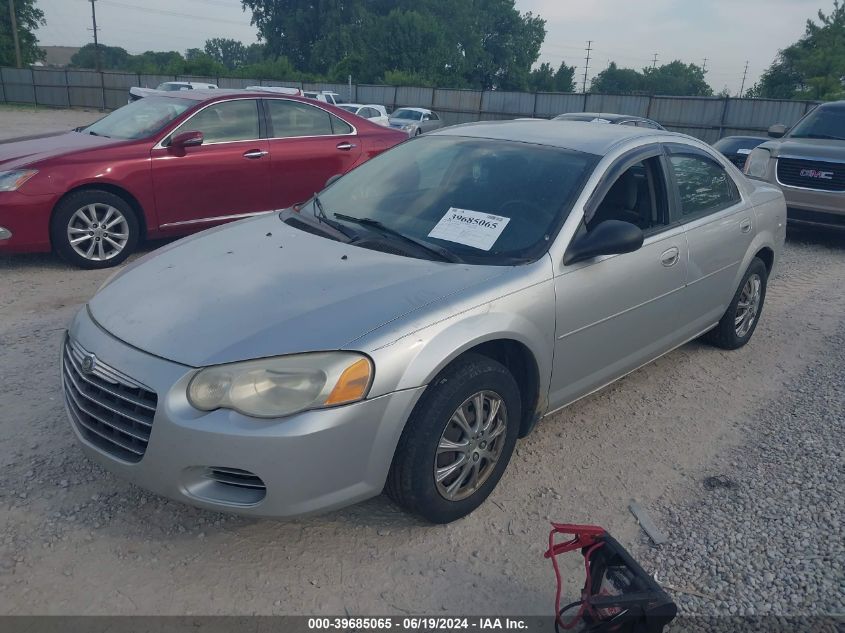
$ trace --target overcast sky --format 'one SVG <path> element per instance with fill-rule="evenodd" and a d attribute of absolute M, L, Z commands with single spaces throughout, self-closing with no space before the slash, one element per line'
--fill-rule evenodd
<path fill-rule="evenodd" d="M 522 11 L 531 11 L 547 19 L 547 35 L 540 59 L 556 66 L 563 60 L 577 67 L 578 89 L 583 76 L 586 41 L 594 40 L 589 72 L 590 78 L 614 59 L 621 66 L 640 68 L 651 64 L 654 53 L 658 53 L 658 64 L 678 59 L 701 64 L 707 57 L 708 80 L 716 92 L 726 86 L 734 93 L 739 91 L 746 60 L 749 64 L 747 87 L 753 84 L 780 49 L 795 41 L 803 33 L 805 22 L 821 8 L 828 12 L 833 0 L 518 0 L 515 5 Z M 242 11 L 238 0 L 96 0 L 101 43 L 121 46 L 134 53 L 150 50 L 181 50 L 202 46 L 209 37 L 231 37 L 248 43 L 256 41 L 255 30 L 250 25 L 250 15 Z M 78 45 L 91 40 L 91 8 L 89 0 L 37 0 L 44 11 L 48 24 L 38 32 L 41 45 Z"/>

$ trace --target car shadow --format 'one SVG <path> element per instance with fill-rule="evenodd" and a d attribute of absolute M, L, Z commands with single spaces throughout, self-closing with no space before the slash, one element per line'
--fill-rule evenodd
<path fill-rule="evenodd" d="M 787 240 L 792 243 L 820 245 L 836 249 L 845 249 L 845 230 L 830 230 L 800 227 L 788 226 L 787 231 Z"/>
<path fill-rule="evenodd" d="M 90 272 L 76 267 L 66 262 L 54 252 L 45 253 L 26 253 L 0 254 L 0 269 L 9 271 L 16 270 L 34 269 L 58 271 L 70 271 L 77 270 L 81 272 Z M 170 238 L 145 241 L 121 266 L 131 262 L 140 257 L 172 242 L 179 238 Z M 116 270 L 119 266 L 113 268 L 99 269 L 101 271 Z"/>

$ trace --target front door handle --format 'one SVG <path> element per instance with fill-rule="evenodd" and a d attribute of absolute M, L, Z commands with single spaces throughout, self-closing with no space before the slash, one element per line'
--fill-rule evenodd
<path fill-rule="evenodd" d="M 747 219 L 742 220 L 740 224 L 740 229 L 742 233 L 748 233 L 750 232 L 752 228 L 752 224 L 751 220 L 746 218 Z"/>
<path fill-rule="evenodd" d="M 356 147 L 356 144 L 351 143 L 347 142 L 341 142 L 335 147 L 339 150 L 346 151 L 348 151 Z"/>
<path fill-rule="evenodd" d="M 680 258 L 680 250 L 676 247 L 672 247 L 664 252 L 661 256 L 661 262 L 663 266 L 668 267 L 674 266 L 678 262 Z"/>
<path fill-rule="evenodd" d="M 259 159 L 267 155 L 269 152 L 265 150 L 260 150 L 256 149 L 254 150 L 250 150 L 243 154 L 244 157 L 248 159 Z"/>

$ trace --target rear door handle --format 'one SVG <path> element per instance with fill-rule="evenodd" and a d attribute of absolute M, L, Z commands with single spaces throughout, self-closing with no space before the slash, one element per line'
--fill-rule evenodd
<path fill-rule="evenodd" d="M 356 147 L 356 144 L 351 143 L 347 142 L 341 142 L 335 147 L 339 150 L 346 151 L 348 151 Z"/>
<path fill-rule="evenodd" d="M 265 150 L 259 150 L 250 150 L 243 154 L 244 157 L 248 159 L 259 159 L 267 155 L 269 152 Z"/>
<path fill-rule="evenodd" d="M 741 221 L 740 225 L 740 229 L 742 233 L 748 233 L 751 231 L 752 227 L 752 223 L 750 219 L 745 219 Z"/>
<path fill-rule="evenodd" d="M 674 266 L 678 262 L 680 258 L 680 250 L 676 247 L 672 247 L 664 252 L 661 256 L 661 262 L 663 266 L 668 267 Z"/>

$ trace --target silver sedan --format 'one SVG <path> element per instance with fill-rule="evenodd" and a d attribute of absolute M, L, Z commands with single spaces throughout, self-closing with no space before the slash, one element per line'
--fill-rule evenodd
<path fill-rule="evenodd" d="M 392 128 L 399 129 L 408 133 L 411 137 L 420 135 L 443 127 L 443 122 L 440 116 L 436 113 L 428 109 L 412 107 L 404 107 L 396 110 L 390 114 L 388 125 Z"/>
<path fill-rule="evenodd" d="M 785 236 L 785 204 L 779 189 L 747 180 L 729 161 L 700 141 L 681 135 L 638 128 L 539 121 L 468 123 L 403 143 L 335 181 L 296 213 L 287 209 L 207 231 L 149 254 L 114 276 L 76 316 L 65 339 L 62 366 L 64 398 L 73 429 L 87 454 L 110 470 L 162 495 L 208 508 L 254 515 L 293 516 L 341 507 L 386 491 L 400 506 L 433 522 L 452 522 L 477 508 L 499 482 L 520 437 L 526 436 L 541 419 L 698 336 L 728 350 L 743 347 L 753 335 Z"/>

